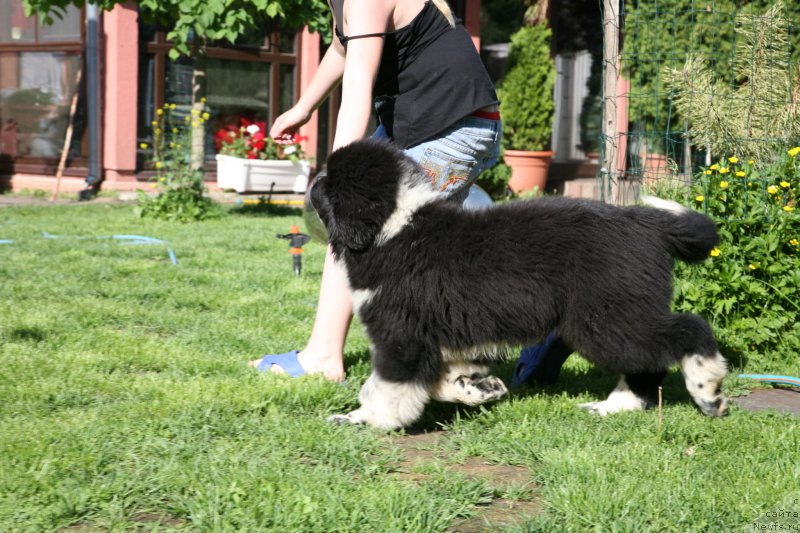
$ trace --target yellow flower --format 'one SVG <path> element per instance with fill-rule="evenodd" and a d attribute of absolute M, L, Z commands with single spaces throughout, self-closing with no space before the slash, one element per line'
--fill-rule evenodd
<path fill-rule="evenodd" d="M 159 181 L 162 183 L 165 183 L 166 182 L 166 178 L 162 177 Z"/>
<path fill-rule="evenodd" d="M 200 101 L 202 102 L 200 103 L 206 103 L 206 99 L 205 97 L 201 97 Z"/>
<path fill-rule="evenodd" d="M 158 127 L 155 131 L 156 136 L 157 135 L 161 135 L 162 134 L 162 130 L 159 128 Z"/>
<path fill-rule="evenodd" d="M 703 195 L 699 195 L 694 199 L 698 202 L 702 202 L 704 201 L 704 197 Z"/>
<path fill-rule="evenodd" d="M 193 127 L 197 127 L 201 124 L 197 121 L 193 121 L 192 124 Z"/>
<path fill-rule="evenodd" d="M 161 169 L 163 165 L 161 161 L 157 161 L 155 164 L 156 169 Z"/>
<path fill-rule="evenodd" d="M 729 168 L 725 167 L 719 169 L 719 173 L 722 174 L 728 173 L 730 172 Z"/>
<path fill-rule="evenodd" d="M 729 185 L 730 184 L 726 181 L 721 181 L 719 184 L 720 188 L 724 189 L 728 187 Z"/>
<path fill-rule="evenodd" d="M 171 148 L 175 148 L 176 144 L 174 142 L 170 142 L 169 147 Z"/>
<path fill-rule="evenodd" d="M 748 164 L 751 165 L 755 164 L 754 163 L 754 160 L 750 159 L 749 161 L 748 159 Z"/>
<path fill-rule="evenodd" d="M 154 120 L 154 121 L 151 122 L 151 126 L 157 126 L 158 122 Z"/>
<path fill-rule="evenodd" d="M 713 257 L 718 257 L 721 253 L 720 249 L 717 247 L 716 247 L 711 250 L 710 255 Z"/>
<path fill-rule="evenodd" d="M 204 112 L 202 115 L 202 117 L 204 120 L 208 120 L 210 118 L 210 114 L 208 112 Z"/>
<path fill-rule="evenodd" d="M 179 129 L 177 128 L 173 128 L 172 131 L 173 134 L 175 134 L 179 133 Z"/>
<path fill-rule="evenodd" d="M 790 157 L 796 157 L 799 153 L 800 155 L 800 146 L 788 150 L 788 155 L 792 156 Z"/>
<path fill-rule="evenodd" d="M 146 143 L 140 143 L 139 147 L 142 149 L 146 149 L 148 148 L 148 144 Z"/>
<path fill-rule="evenodd" d="M 201 113 L 200 112 L 198 109 L 192 109 L 191 112 L 192 115 L 197 116 Z"/>
<path fill-rule="evenodd" d="M 177 104 L 171 103 L 173 104 L 169 104 L 169 109 L 171 110 L 175 110 L 177 106 L 175 105 Z"/>
<path fill-rule="evenodd" d="M 719 168 L 717 164 L 714 164 L 709 167 L 712 170 L 717 170 Z"/>
<path fill-rule="evenodd" d="M 767 192 L 770 194 L 776 194 L 778 191 L 779 190 L 777 186 L 773 185 L 772 185 L 767 188 Z"/>
<path fill-rule="evenodd" d="M 780 184 L 781 187 L 784 188 L 789 188 L 791 184 L 789 182 L 785 181 L 781 181 Z"/>
<path fill-rule="evenodd" d="M 733 156 L 732 157 L 728 157 L 730 158 L 728 159 L 730 163 L 735 164 L 739 161 L 737 157 Z"/>
<path fill-rule="evenodd" d="M 747 174 L 743 171 L 737 171 L 736 174 L 737 177 L 743 177 Z"/>
<path fill-rule="evenodd" d="M 163 115 L 163 109 L 160 109 L 160 108 L 156 110 L 156 114 L 159 116 Z"/>
<path fill-rule="evenodd" d="M 794 209 L 794 207 L 789 205 L 787 205 L 783 207 L 783 210 L 786 212 L 792 212 Z"/>
<path fill-rule="evenodd" d="M 710 170 L 706 170 L 705 173 L 707 175 L 711 175 L 712 173 L 712 171 Z"/>
<path fill-rule="evenodd" d="M 757 263 L 755 264 L 752 263 L 748 265 L 751 270 L 755 270 L 758 269 L 758 265 Z"/>
<path fill-rule="evenodd" d="M 800 241 L 797 240 L 799 239 L 794 238 L 789 241 L 790 246 L 791 245 L 797 247 L 800 245 Z"/>

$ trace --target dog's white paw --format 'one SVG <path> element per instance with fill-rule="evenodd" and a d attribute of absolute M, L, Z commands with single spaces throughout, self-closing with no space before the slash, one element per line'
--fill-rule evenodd
<path fill-rule="evenodd" d="M 498 400 L 507 394 L 508 392 L 507 388 L 502 380 L 495 376 L 490 375 L 479 379 L 475 379 L 471 380 L 471 385 L 477 392 L 477 396 L 478 396 L 476 404 L 480 404 Z"/>
<path fill-rule="evenodd" d="M 630 411 L 643 410 L 645 406 L 644 401 L 633 395 L 622 398 L 618 396 L 616 397 L 613 395 L 606 400 L 597 402 L 591 402 L 580 404 L 579 407 L 593 413 L 603 416 L 614 413 L 626 411 Z"/>
<path fill-rule="evenodd" d="M 609 412 L 601 405 L 605 402 L 601 402 L 590 402 L 579 404 L 579 408 L 601 416 L 606 416 Z"/>
<path fill-rule="evenodd" d="M 507 389 L 503 381 L 494 376 L 486 376 L 478 374 L 458 375 L 454 377 L 448 376 L 437 384 L 431 392 L 433 398 L 442 401 L 460 403 L 473 406 L 500 399 L 508 393 Z"/>
<path fill-rule="evenodd" d="M 359 420 L 354 419 L 351 412 L 347 414 L 338 414 L 332 415 L 327 418 L 327 422 L 334 424 L 343 425 L 347 424 L 354 425 L 364 423 Z"/>

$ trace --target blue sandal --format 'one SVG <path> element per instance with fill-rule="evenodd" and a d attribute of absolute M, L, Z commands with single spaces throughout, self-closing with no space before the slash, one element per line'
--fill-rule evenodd
<path fill-rule="evenodd" d="M 296 349 L 282 354 L 264 356 L 260 363 L 256 367 L 259 372 L 270 372 L 272 365 L 277 365 L 289 376 L 294 378 L 307 374 L 300 364 L 297 357 L 299 352 Z"/>
<path fill-rule="evenodd" d="M 512 386 L 518 386 L 528 382 L 533 381 L 542 386 L 556 383 L 563 365 L 572 352 L 571 348 L 553 332 L 539 344 L 527 347 L 522 350 L 512 378 Z"/>

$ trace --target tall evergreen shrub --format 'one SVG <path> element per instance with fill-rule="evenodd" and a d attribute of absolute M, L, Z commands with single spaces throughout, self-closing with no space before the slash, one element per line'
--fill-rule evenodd
<path fill-rule="evenodd" d="M 508 149 L 535 151 L 545 150 L 550 144 L 555 106 L 553 96 L 556 75 L 556 71 L 550 48 L 551 30 L 542 24 L 531 26 L 524 26 L 512 36 L 505 76 L 498 90 L 501 101 L 500 109 L 504 133 L 504 144 Z"/>

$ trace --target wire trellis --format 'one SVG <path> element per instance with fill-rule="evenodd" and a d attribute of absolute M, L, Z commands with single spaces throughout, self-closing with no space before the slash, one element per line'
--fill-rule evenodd
<path fill-rule="evenodd" d="M 679 187 L 702 182 L 709 166 L 732 157 L 742 163 L 728 176 L 735 181 L 740 168 L 763 169 L 800 141 L 800 3 L 793 0 L 764 1 L 718 0 L 602 0 L 604 41 L 603 128 L 598 186 L 602 201 L 624 204 L 635 202 L 644 188 Z"/>

